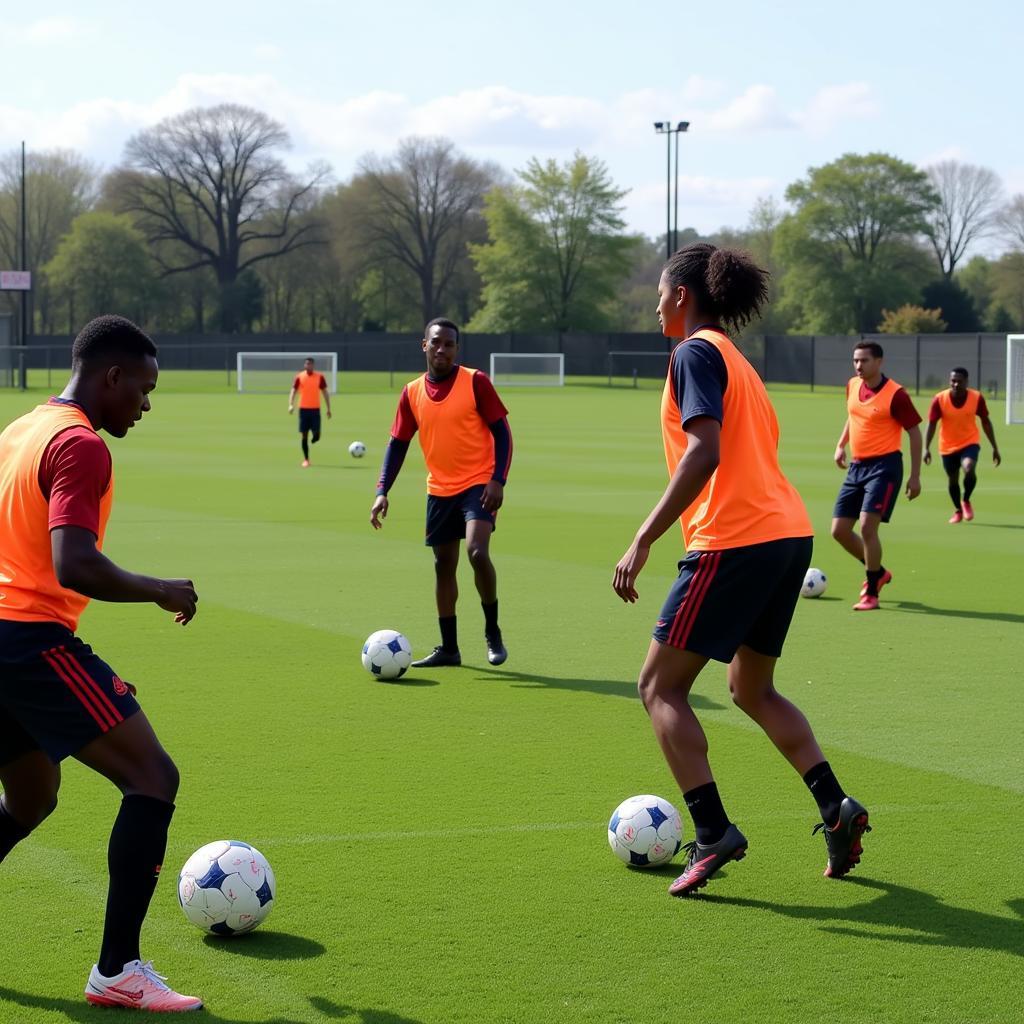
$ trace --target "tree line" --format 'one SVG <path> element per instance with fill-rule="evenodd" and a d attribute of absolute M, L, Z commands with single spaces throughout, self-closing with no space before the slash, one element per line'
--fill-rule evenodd
<path fill-rule="evenodd" d="M 34 334 L 72 333 L 93 315 L 116 309 L 155 332 L 405 331 L 443 313 L 480 332 L 649 331 L 654 329 L 653 296 L 666 240 L 627 233 L 619 190 L 601 159 L 579 153 L 564 163 L 534 159 L 514 172 L 462 155 L 448 139 L 415 137 L 400 141 L 392 155 L 364 155 L 350 179 L 338 184 L 323 163 L 296 174 L 282 160 L 290 142 L 286 128 L 257 109 L 227 104 L 185 111 L 131 137 L 119 165 L 106 173 L 74 151 L 31 152 L 27 159 L 27 252 L 33 279 L 31 322 Z M 1007 197 L 994 171 L 949 160 L 923 170 L 886 153 L 845 154 L 787 186 L 784 205 L 770 198 L 757 201 L 746 225 L 702 236 L 690 228 L 680 233 L 680 244 L 700 239 L 748 249 L 771 273 L 772 303 L 752 334 L 1013 330 L 1024 328 L 1024 194 Z M 0 265 L 20 268 L 20 153 L 0 155 Z M 17 309 L 17 293 L 0 293 L 0 312 Z M 980 242 L 1002 256 L 977 255 Z"/>

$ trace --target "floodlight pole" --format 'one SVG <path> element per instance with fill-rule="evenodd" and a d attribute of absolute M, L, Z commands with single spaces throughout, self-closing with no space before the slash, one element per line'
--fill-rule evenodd
<path fill-rule="evenodd" d="M 678 138 L 679 134 L 688 130 L 689 122 L 685 121 L 677 122 L 674 128 L 671 121 L 653 122 L 656 133 L 666 135 L 667 148 L 666 183 L 666 259 L 670 258 L 678 246 L 678 208 L 679 192 L 678 175 L 679 157 Z M 674 184 L 675 192 L 673 220 L 673 203 L 672 138 L 675 134 L 675 167 Z"/>
<path fill-rule="evenodd" d="M 27 250 L 27 212 L 26 189 L 26 166 L 25 143 L 23 140 L 21 148 L 21 226 L 21 270 L 28 271 Z M 28 326 L 27 322 L 28 308 L 28 292 L 23 289 L 20 296 L 21 324 L 21 355 L 19 375 L 19 386 L 21 390 L 27 390 L 27 358 Z"/>

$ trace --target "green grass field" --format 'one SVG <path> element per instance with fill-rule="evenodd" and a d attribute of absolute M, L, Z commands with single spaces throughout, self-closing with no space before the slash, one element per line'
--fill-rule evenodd
<path fill-rule="evenodd" d="M 777 682 L 806 712 L 841 780 L 873 813 L 863 861 L 848 881 L 823 880 L 825 850 L 806 787 L 729 700 L 721 666 L 709 666 L 694 692 L 726 807 L 750 839 L 750 853 L 690 902 L 665 895 L 680 862 L 648 873 L 627 870 L 608 850 L 605 828 L 610 811 L 628 795 L 653 791 L 681 804 L 635 691 L 635 678 L 682 546 L 675 531 L 661 540 L 639 582 L 640 603 L 625 607 L 610 589 L 613 567 L 664 485 L 656 393 L 589 386 L 505 391 L 517 447 L 494 545 L 508 664 L 487 666 L 478 601 L 464 561 L 460 623 L 464 667 L 376 683 L 359 665 L 361 641 L 375 628 L 400 628 L 420 655 L 437 643 L 431 556 L 423 544 L 423 464 L 415 448 L 394 490 L 386 529 L 375 535 L 367 518 L 396 392 L 343 392 L 307 471 L 282 396 L 236 396 L 215 380 L 176 375 L 154 394 L 154 410 L 125 441 L 112 440 L 118 488 L 106 551 L 126 568 L 196 580 L 201 612 L 185 631 L 155 607 L 92 605 L 80 633 L 139 689 L 139 697 L 184 777 L 164 871 L 144 933 L 143 950 L 179 989 L 204 997 L 209 1022 L 420 1024 L 846 1021 L 1005 1024 L 1024 1017 L 1024 907 L 1019 806 L 1024 787 L 1022 660 L 1024 516 L 1024 428 L 996 425 L 1005 463 L 994 471 L 983 447 L 975 522 L 952 528 L 941 466 L 926 468 L 921 499 L 900 504 L 882 539 L 894 579 L 877 614 L 852 613 L 862 574 L 827 535 L 831 504 L 842 477 L 830 458 L 844 416 L 840 396 L 777 392 L 785 468 L 804 494 L 819 533 L 814 561 L 831 579 L 824 598 L 800 603 Z M 0 1022 L 110 1021 L 110 1011 L 89 1009 L 80 996 L 98 947 L 106 882 L 106 840 L 119 795 L 72 760 L 66 763 L 59 810 L 1 866 L 6 957 L 0 983 Z M 278 875 L 278 905 L 262 930 L 232 942 L 208 939 L 184 920 L 174 892 L 178 868 L 195 848 L 218 837 L 248 840 L 268 856 Z M 46 395 L 0 392 L 0 421 L 6 423 Z M 369 446 L 362 462 L 345 452 L 356 437 Z"/>

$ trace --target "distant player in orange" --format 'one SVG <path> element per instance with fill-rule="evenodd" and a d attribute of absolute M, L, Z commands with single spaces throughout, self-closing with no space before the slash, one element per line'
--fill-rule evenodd
<path fill-rule="evenodd" d="M 332 417 L 328 385 L 325 376 L 315 370 L 315 360 L 310 357 L 304 360 L 303 370 L 295 377 L 289 397 L 288 411 L 290 415 L 294 410 L 295 397 L 299 395 L 299 428 L 303 456 L 302 467 L 309 468 L 309 434 L 312 433 L 312 443 L 317 443 L 321 435 L 321 419 L 320 404 L 322 395 L 325 402 L 328 420 Z"/>
<path fill-rule="evenodd" d="M 853 353 L 855 375 L 847 384 L 847 418 L 834 454 L 835 465 L 848 471 L 834 506 L 831 534 L 838 543 L 865 567 L 866 578 L 854 610 L 878 610 L 880 589 L 894 577 L 883 565 L 879 525 L 890 521 L 903 478 L 902 433 L 906 430 L 910 443 L 911 467 L 906 486 L 908 501 L 921 494 L 920 473 L 922 441 L 919 425 L 922 420 L 905 389 L 882 373 L 883 349 L 877 342 L 864 342 L 856 346 Z M 851 448 L 851 460 L 847 468 L 846 444 Z M 860 537 L 853 531 L 859 518 Z"/>
<path fill-rule="evenodd" d="M 975 469 L 980 450 L 980 436 L 977 424 L 978 418 L 992 447 L 993 464 L 997 467 L 1002 463 L 985 399 L 979 390 L 968 388 L 968 371 L 962 367 L 955 367 L 950 373 L 950 387 L 934 396 L 929 411 L 929 420 L 925 440 L 924 464 L 931 464 L 930 446 L 937 427 L 939 431 L 939 451 L 948 480 L 948 489 L 955 510 L 948 522 L 954 524 L 974 519 L 974 511 L 970 500 L 977 483 Z M 965 474 L 962 500 L 959 478 L 961 468 Z"/>
<path fill-rule="evenodd" d="M 744 857 L 748 840 L 727 816 L 708 762 L 708 742 L 687 696 L 709 659 L 727 663 L 731 698 L 764 731 L 805 782 L 819 807 L 828 853 L 827 877 L 843 877 L 861 859 L 861 834 L 869 830 L 867 810 L 842 789 L 802 712 L 774 689 L 774 675 L 811 556 L 812 528 L 801 498 L 778 466 L 778 422 L 760 378 L 719 324 L 740 327 L 758 313 L 766 298 L 766 274 L 746 254 L 695 242 L 674 253 L 660 278 L 658 317 L 666 337 L 684 339 L 673 348 L 661 405 L 662 437 L 671 482 L 614 569 L 613 589 L 626 602 L 637 601 L 636 579 L 647 562 L 651 545 L 679 520 L 687 552 L 659 616 L 639 679 L 639 690 L 667 762 L 680 787 L 696 831 L 684 872 L 669 886 L 670 895 L 684 896 L 702 887 L 724 864 Z"/>
<path fill-rule="evenodd" d="M 108 845 L 109 885 L 101 949 L 84 991 L 87 1002 L 167 1013 L 200 1009 L 201 1000 L 173 992 L 140 952 L 140 932 L 161 868 L 179 780 L 178 771 L 136 700 L 135 689 L 75 635 L 79 617 L 91 598 L 103 601 L 154 603 L 185 626 L 196 614 L 197 596 L 191 580 L 154 578 L 126 572 L 100 553 L 113 498 L 112 458 L 98 430 L 122 438 L 148 411 L 158 375 L 155 345 L 138 327 L 121 317 L 103 315 L 87 324 L 73 342 L 71 378 L 63 393 L 21 417 L 0 433 L 0 784 L 0 861 L 56 808 L 62 761 L 70 756 L 111 781 L 123 796 Z"/>
<path fill-rule="evenodd" d="M 458 365 L 459 329 L 453 321 L 439 317 L 427 323 L 422 343 L 428 371 L 403 388 L 385 455 L 370 518 L 371 526 L 380 530 L 389 508 L 388 493 L 400 470 L 414 434 L 418 433 L 428 471 L 427 484 L 426 544 L 434 549 L 436 596 L 441 642 L 429 655 L 411 664 L 414 669 L 461 665 L 457 634 L 457 566 L 463 537 L 484 614 L 488 663 L 500 666 L 508 657 L 499 626 L 496 572 L 490 556 L 490 543 L 512 458 L 512 440 L 506 410 L 486 374 Z"/>

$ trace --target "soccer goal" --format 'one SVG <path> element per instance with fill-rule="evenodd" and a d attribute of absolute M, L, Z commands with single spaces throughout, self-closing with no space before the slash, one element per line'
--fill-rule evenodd
<path fill-rule="evenodd" d="M 1006 396 L 1006 424 L 1024 424 L 1024 335 L 1020 334 L 1007 335 Z"/>
<path fill-rule="evenodd" d="M 237 392 L 275 392 L 288 393 L 297 374 L 301 372 L 305 358 L 314 358 L 315 370 L 325 375 L 331 395 L 337 393 L 337 352 L 238 352 L 237 357 Z"/>
<path fill-rule="evenodd" d="M 564 386 L 564 353 L 506 353 L 492 352 L 490 356 L 490 377 L 495 386 L 520 385 L 545 386 Z"/>
<path fill-rule="evenodd" d="M 608 386 L 624 386 L 636 388 L 653 385 L 660 386 L 667 375 L 670 353 L 666 351 L 609 351 L 607 355 Z"/>

